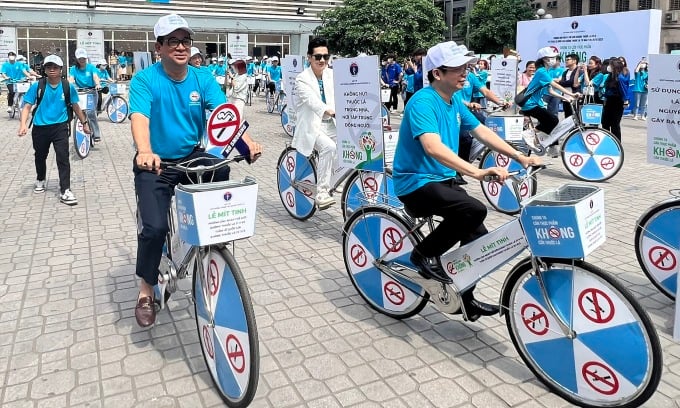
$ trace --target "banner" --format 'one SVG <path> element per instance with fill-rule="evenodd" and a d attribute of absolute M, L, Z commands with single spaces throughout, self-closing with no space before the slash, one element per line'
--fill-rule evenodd
<path fill-rule="evenodd" d="M 649 72 L 648 85 L 647 150 L 647 158 L 649 163 L 658 164 L 667 166 L 680 167 L 680 55 L 650 55 L 649 59 L 651 68 Z"/>
<path fill-rule="evenodd" d="M 516 93 L 517 85 L 517 59 L 501 59 L 495 58 L 490 68 L 491 79 L 490 86 L 490 90 L 501 99 L 507 102 L 513 101 Z"/>
<path fill-rule="evenodd" d="M 133 54 L 134 72 L 137 73 L 152 65 L 151 54 L 150 52 L 134 52 Z"/>
<path fill-rule="evenodd" d="M 248 54 L 248 34 L 240 33 L 228 33 L 227 38 L 227 51 L 231 56 L 232 59 L 241 59 L 245 61 Z"/>
<path fill-rule="evenodd" d="M 602 60 L 614 56 L 624 56 L 628 62 L 630 70 L 634 70 L 634 64 L 644 56 L 659 53 L 662 12 L 657 9 L 647 10 L 589 15 L 526 21 L 518 21 L 517 26 L 517 50 L 524 61 L 535 60 L 538 49 L 548 46 L 555 47 L 562 57 L 563 62 L 565 55 L 573 53 L 579 55 L 581 62 L 586 62 L 590 56 L 599 56 Z"/>
<path fill-rule="evenodd" d="M 13 27 L 0 27 L 0 64 L 4 63 L 7 60 L 8 55 L 9 51 L 17 53 L 17 46 L 16 29 Z"/>
<path fill-rule="evenodd" d="M 288 129 L 292 134 L 296 121 L 295 100 L 296 96 L 295 81 L 296 76 L 304 70 L 304 60 L 302 56 L 298 55 L 288 55 L 281 59 L 282 79 L 282 86 L 286 96 L 286 109 L 288 117 L 288 121 L 286 125 L 290 128 Z"/>
<path fill-rule="evenodd" d="M 335 61 L 333 69 L 336 113 L 338 162 L 339 166 L 380 172 L 384 170 L 383 155 L 383 141 L 378 56 L 365 56 L 361 57 L 339 59 Z"/>
<path fill-rule="evenodd" d="M 89 63 L 97 65 L 100 60 L 105 58 L 104 49 L 104 35 L 103 30 L 93 30 L 77 29 L 77 48 L 82 48 L 86 50 L 88 57 Z"/>

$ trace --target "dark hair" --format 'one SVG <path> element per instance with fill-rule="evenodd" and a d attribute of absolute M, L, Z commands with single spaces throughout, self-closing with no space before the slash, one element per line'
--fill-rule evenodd
<path fill-rule="evenodd" d="M 160 36 L 156 38 L 156 42 L 162 45 L 165 41 L 165 36 Z"/>
<path fill-rule="evenodd" d="M 591 69 L 588 69 L 588 76 L 592 79 L 596 74 L 600 72 L 602 66 L 602 62 L 600 58 L 596 56 L 592 56 L 588 59 L 594 61 L 596 65 L 596 67 Z"/>
<path fill-rule="evenodd" d="M 412 55 L 413 57 L 418 56 L 424 56 L 428 53 L 427 52 L 426 50 L 422 48 L 419 48 L 414 51 L 413 51 Z"/>
<path fill-rule="evenodd" d="M 537 70 L 542 67 L 545 67 L 547 63 L 546 64 L 545 57 L 544 58 L 540 58 L 535 61 L 535 65 Z"/>
<path fill-rule="evenodd" d="M 238 74 L 244 74 L 246 71 L 246 63 L 242 60 L 238 60 L 234 62 L 233 65 Z"/>
<path fill-rule="evenodd" d="M 312 55 L 314 49 L 320 47 L 324 47 L 328 48 L 328 42 L 325 38 L 319 37 L 315 37 L 310 40 L 310 41 L 308 45 L 307 53 L 308 55 Z"/>
<path fill-rule="evenodd" d="M 580 59 L 578 55 L 574 53 L 566 55 L 565 59 L 568 58 L 574 59 L 578 64 L 580 61 Z"/>
<path fill-rule="evenodd" d="M 528 67 L 528 66 L 533 64 L 535 68 L 536 66 L 536 61 L 532 60 L 528 60 L 530 61 L 527 61 L 525 65 L 525 69 L 524 72 L 526 72 L 526 71 Z"/>
<path fill-rule="evenodd" d="M 9 51 L 8 54 L 8 56 L 16 56 L 16 53 L 12 51 Z"/>
<path fill-rule="evenodd" d="M 617 58 L 611 58 L 608 65 L 612 67 L 612 71 L 609 75 L 605 83 L 605 88 L 615 88 L 618 92 L 619 80 L 619 75 L 623 74 L 624 67 L 623 63 Z"/>

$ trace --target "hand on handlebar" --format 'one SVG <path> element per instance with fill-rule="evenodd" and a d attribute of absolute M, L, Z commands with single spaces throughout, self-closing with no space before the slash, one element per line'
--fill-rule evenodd
<path fill-rule="evenodd" d="M 160 157 L 152 152 L 138 152 L 135 162 L 138 168 L 149 171 L 154 171 L 159 175 L 161 171 L 160 167 L 161 161 Z"/>
<path fill-rule="evenodd" d="M 489 181 L 493 180 L 495 181 L 504 182 L 509 176 L 507 169 L 503 167 L 492 167 L 485 169 L 479 169 L 481 170 L 475 178 L 481 181 Z"/>
<path fill-rule="evenodd" d="M 541 158 L 537 156 L 527 156 L 521 155 L 517 160 L 525 169 L 531 166 L 541 166 L 543 163 Z"/>

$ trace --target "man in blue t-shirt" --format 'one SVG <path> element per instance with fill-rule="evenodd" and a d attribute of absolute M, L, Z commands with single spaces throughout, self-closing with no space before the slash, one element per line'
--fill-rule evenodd
<path fill-rule="evenodd" d="M 268 82 L 267 86 L 269 90 L 271 96 L 273 96 L 277 88 L 277 83 L 280 90 L 280 82 L 282 78 L 282 73 L 281 68 L 279 65 L 279 60 L 277 56 L 273 56 L 270 60 L 271 65 L 267 66 L 266 71 Z"/>
<path fill-rule="evenodd" d="M 23 64 L 19 63 L 16 59 L 16 53 L 10 51 L 8 54 L 8 60 L 4 62 L 0 70 L 0 80 L 7 79 L 14 81 L 19 81 L 29 76 L 29 72 L 25 68 Z M 8 105 L 7 112 L 11 113 L 13 109 L 14 99 L 15 94 L 14 89 L 14 85 L 11 83 L 7 83 L 8 95 L 7 101 Z"/>
<path fill-rule="evenodd" d="M 470 131 L 473 136 L 492 149 L 515 159 L 525 167 L 541 163 L 539 158 L 525 156 L 504 141 L 488 128 L 480 123 L 454 94 L 462 89 L 467 73 L 467 65 L 477 59 L 467 55 L 467 48 L 450 41 L 434 46 L 428 50 L 423 66 L 431 86 L 416 92 L 406 107 L 393 164 L 393 175 L 396 194 L 409 212 L 418 217 L 437 215 L 443 218 L 442 222 L 414 248 L 409 260 L 423 276 L 445 283 L 452 283 L 452 279 L 442 267 L 440 257 L 456 243 L 467 244 L 487 232 L 483 222 L 486 216 L 486 206 L 475 198 L 468 196 L 465 190 L 455 182 L 457 172 L 481 180 L 486 176 L 498 176 L 501 183 L 509 176 L 507 170 L 502 167 L 479 169 L 457 155 L 460 131 Z M 498 306 L 486 304 L 474 299 L 471 288 L 461 294 L 464 310 L 469 320 L 475 320 L 483 315 L 492 315 L 498 312 Z"/>
<path fill-rule="evenodd" d="M 86 50 L 81 47 L 75 50 L 76 64 L 69 69 L 69 82 L 73 83 L 78 88 L 87 90 L 86 92 L 92 94 L 94 99 L 94 105 L 93 109 L 86 109 L 86 114 L 89 119 L 94 141 L 96 142 L 100 141 L 101 133 L 99 128 L 96 110 L 99 99 L 99 92 L 101 89 L 101 83 L 97 68 L 92 64 L 88 62 L 88 56 Z"/>
<path fill-rule="evenodd" d="M 381 77 L 382 85 L 386 86 L 390 88 L 390 97 L 389 102 L 385 103 L 385 107 L 389 110 L 397 110 L 398 106 L 398 95 L 400 90 L 400 86 L 403 76 L 402 66 L 395 61 L 395 55 L 391 54 L 387 56 L 387 62 L 381 73 Z"/>
<path fill-rule="evenodd" d="M 189 183 L 185 173 L 170 169 L 163 171 L 162 181 L 159 168 L 161 160 L 183 162 L 194 158 L 207 157 L 200 145 L 206 122 L 206 109 L 211 110 L 226 102 L 226 97 L 213 77 L 205 71 L 189 66 L 190 52 L 193 32 L 184 18 L 177 15 L 167 15 L 160 18 L 153 29 L 156 38 L 155 49 L 161 60 L 133 77 L 130 87 L 130 114 L 132 133 L 137 152 L 134 159 L 134 179 L 140 223 L 136 267 L 136 274 L 140 278 L 140 290 L 135 311 L 136 322 L 144 328 L 154 324 L 156 314 L 153 288 L 158 282 L 158 268 L 166 235 L 168 230 L 167 215 L 174 187 L 179 183 Z M 261 146 L 245 134 L 243 138 L 250 150 L 251 160 L 255 160 L 261 152 Z M 214 175 L 213 181 L 227 180 L 229 176 L 229 169 L 225 168 Z"/>
<path fill-rule="evenodd" d="M 17 134 L 21 137 L 26 135 L 28 130 L 27 123 L 33 105 L 37 103 L 37 96 L 40 83 L 46 80 L 42 97 L 33 117 L 34 126 L 32 133 L 32 139 L 35 152 L 35 164 L 37 176 L 34 186 L 34 193 L 41 193 L 45 191 L 46 183 L 46 161 L 51 144 L 54 148 L 59 177 L 60 189 L 59 197 L 61 202 L 68 205 L 77 205 L 77 199 L 70 189 L 69 137 L 68 108 L 69 103 L 83 125 L 83 129 L 86 133 L 90 133 L 89 125 L 85 115 L 78 105 L 79 98 L 75 87 L 70 83 L 70 100 L 66 102 L 61 77 L 63 63 L 60 57 L 54 55 L 50 55 L 44 59 L 44 72 L 47 78 L 32 84 L 24 97 L 25 104 L 22 110 L 20 128 Z"/>

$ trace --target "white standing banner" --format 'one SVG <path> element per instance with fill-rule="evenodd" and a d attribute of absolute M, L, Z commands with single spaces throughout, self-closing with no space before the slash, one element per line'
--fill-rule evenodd
<path fill-rule="evenodd" d="M 90 64 L 97 64 L 100 60 L 105 58 L 104 47 L 104 35 L 103 30 L 95 30 L 77 29 L 77 48 L 82 48 L 86 50 Z"/>
<path fill-rule="evenodd" d="M 513 101 L 516 93 L 517 85 L 517 59 L 510 59 L 504 58 L 502 59 L 494 59 L 490 69 L 491 78 L 490 85 L 490 89 L 494 94 L 498 96 L 503 100 L 507 102 Z"/>
<path fill-rule="evenodd" d="M 604 59 L 614 56 L 624 56 L 630 65 L 640 60 L 642 56 L 659 53 L 662 11 L 658 9 L 647 10 L 545 19 L 517 22 L 517 50 L 525 61 L 534 60 L 538 49 L 548 46 L 555 47 L 564 60 L 565 55 L 573 53 L 579 55 L 581 61 L 585 63 L 590 56 L 597 56 Z"/>
<path fill-rule="evenodd" d="M 680 78 L 680 55 L 650 55 L 649 59 L 651 67 L 648 80 L 647 157 L 649 163 L 671 166 L 680 168 Z"/>
<path fill-rule="evenodd" d="M 380 86 L 377 56 L 363 56 L 363 57 L 336 59 L 333 69 L 336 113 L 338 166 L 376 171 L 384 171 L 383 152 L 383 135 L 381 111 Z"/>
<path fill-rule="evenodd" d="M 151 52 L 134 52 L 133 54 L 134 72 L 137 73 L 147 68 L 152 65 Z"/>
<path fill-rule="evenodd" d="M 282 78 L 283 80 L 282 84 L 286 97 L 286 109 L 288 117 L 288 122 L 286 126 L 289 126 L 289 130 L 294 129 L 296 121 L 295 101 L 296 97 L 295 77 L 304 70 L 304 60 L 302 56 L 298 55 L 288 55 L 281 59 Z"/>
<path fill-rule="evenodd" d="M 17 53 L 17 47 L 16 28 L 12 27 L 0 27 L 0 64 L 5 63 L 3 62 L 7 61 L 9 51 Z"/>
<path fill-rule="evenodd" d="M 248 54 L 248 34 L 244 33 L 228 33 L 227 38 L 227 52 L 231 55 L 232 59 L 240 59 L 245 60 Z"/>

